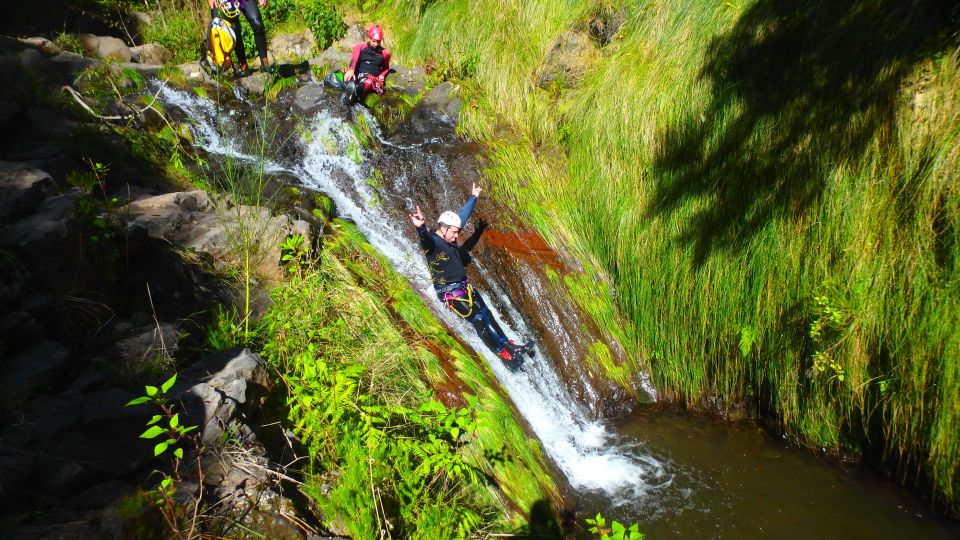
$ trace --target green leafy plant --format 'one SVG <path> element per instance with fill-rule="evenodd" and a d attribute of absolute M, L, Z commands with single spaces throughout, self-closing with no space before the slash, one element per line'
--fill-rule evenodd
<path fill-rule="evenodd" d="M 114 264 L 119 259 L 120 253 L 118 248 L 112 241 L 118 233 L 116 210 L 118 198 L 108 196 L 106 180 L 110 170 L 110 165 L 88 158 L 83 158 L 88 167 L 87 171 L 72 171 L 68 173 L 66 179 L 69 184 L 82 190 L 83 194 L 77 201 L 77 215 L 84 237 L 88 242 L 81 244 L 81 249 L 95 261 L 103 263 L 102 267 L 108 279 L 113 279 L 115 272 Z"/>
<path fill-rule="evenodd" d="M 289 272 L 293 274 L 301 274 L 309 263 L 308 259 L 309 255 L 309 246 L 304 236 L 299 234 L 288 236 L 283 242 L 280 247 L 281 253 L 281 264 L 286 266 Z"/>
<path fill-rule="evenodd" d="M 200 499 L 198 495 L 192 512 L 188 512 L 188 517 L 184 519 L 184 512 L 175 499 L 176 486 L 182 479 L 181 466 L 185 456 L 184 446 L 191 443 L 198 452 L 200 447 L 199 437 L 190 433 L 196 430 L 198 426 L 186 426 L 181 423 L 177 405 L 169 400 L 166 395 L 176 382 L 177 375 L 175 374 L 158 386 L 145 385 L 145 394 L 128 402 L 126 406 L 149 404 L 159 409 L 159 414 L 154 414 L 146 423 L 147 429 L 138 437 L 149 440 L 157 440 L 153 450 L 154 457 L 168 456 L 170 473 L 157 471 L 161 475 L 161 479 L 155 490 L 153 503 L 160 512 L 170 530 L 177 538 L 192 539 L 197 523 Z"/>
<path fill-rule="evenodd" d="M 611 523 L 608 529 L 606 520 L 599 512 L 595 518 L 585 520 L 589 526 L 588 531 L 596 535 L 599 540 L 642 540 L 645 536 L 639 532 L 639 528 L 637 524 L 630 525 L 629 527 L 615 520 Z"/>
<path fill-rule="evenodd" d="M 751 326 L 747 326 L 741 329 L 739 343 L 739 347 L 741 354 L 745 357 L 749 355 L 757 338 L 757 332 L 755 328 Z"/>
<path fill-rule="evenodd" d="M 815 344 L 817 349 L 813 352 L 811 375 L 828 373 L 831 379 L 835 379 L 841 383 L 845 382 L 846 376 L 845 371 L 841 363 L 834 358 L 833 352 L 843 337 L 847 316 L 839 301 L 836 294 L 827 292 L 834 289 L 826 282 L 822 285 L 823 293 L 814 296 L 813 321 L 809 324 L 808 335 Z"/>
<path fill-rule="evenodd" d="M 433 64 L 431 69 L 429 69 L 426 80 L 427 91 L 445 81 L 461 81 L 473 78 L 480 63 L 480 56 L 475 53 L 461 58 L 443 59 Z"/>
<path fill-rule="evenodd" d="M 346 31 L 346 26 L 343 21 L 343 16 L 334 5 L 324 0 L 303 0 L 301 3 L 302 15 L 304 23 L 312 32 L 319 48 L 324 49 L 331 43 L 342 37 Z"/>
<path fill-rule="evenodd" d="M 225 350 L 245 344 L 242 325 L 238 323 L 240 319 L 236 309 L 232 307 L 228 308 L 218 305 L 214 312 L 213 317 L 207 328 L 207 340 L 210 346 L 215 350 Z"/>
<path fill-rule="evenodd" d="M 78 54 L 84 54 L 84 50 L 82 46 L 79 38 L 76 34 L 72 34 L 64 32 L 60 32 L 54 37 L 53 42 L 64 51 L 72 52 Z"/>

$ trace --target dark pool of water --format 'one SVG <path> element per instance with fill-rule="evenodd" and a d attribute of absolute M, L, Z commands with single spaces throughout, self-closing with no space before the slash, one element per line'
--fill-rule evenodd
<path fill-rule="evenodd" d="M 635 452 L 652 455 L 665 464 L 669 479 L 637 500 L 618 505 L 607 495 L 580 493 L 577 502 L 580 515 L 594 515 L 599 511 L 609 518 L 638 523 L 648 539 L 670 538 L 887 539 L 960 539 L 960 523 L 937 516 L 926 503 L 862 467 L 847 467 L 816 456 L 813 452 L 773 439 L 754 425 L 731 424 L 691 416 L 673 408 L 651 405 L 616 423 L 616 430 L 626 440 L 636 441 Z"/>

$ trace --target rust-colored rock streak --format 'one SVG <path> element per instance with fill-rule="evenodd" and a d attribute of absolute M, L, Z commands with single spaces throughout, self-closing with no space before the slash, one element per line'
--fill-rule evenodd
<path fill-rule="evenodd" d="M 515 233 L 502 231 L 491 228 L 484 232 L 482 241 L 486 246 L 499 247 L 509 252 L 511 256 L 536 265 L 544 264 L 559 272 L 567 272 L 566 266 L 555 251 L 551 248 L 541 236 L 532 230 L 522 230 Z"/>

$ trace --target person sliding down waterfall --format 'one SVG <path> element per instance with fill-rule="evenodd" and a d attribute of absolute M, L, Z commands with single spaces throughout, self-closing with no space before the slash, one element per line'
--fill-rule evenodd
<path fill-rule="evenodd" d="M 466 266 L 472 261 L 469 252 L 476 244 L 485 227 L 485 223 L 481 219 L 475 232 L 462 246 L 457 243 L 461 231 L 471 214 L 482 189 L 474 184 L 470 196 L 459 212 L 446 211 L 441 214 L 435 231 L 428 231 L 420 206 L 416 206 L 416 213 L 410 215 L 411 222 L 416 228 L 420 244 L 425 252 L 434 287 L 439 299 L 458 315 L 468 320 L 486 345 L 511 368 L 518 367 L 524 352 L 533 357 L 533 341 L 520 345 L 509 339 L 492 316 L 482 297 L 473 287 L 466 274 Z"/>

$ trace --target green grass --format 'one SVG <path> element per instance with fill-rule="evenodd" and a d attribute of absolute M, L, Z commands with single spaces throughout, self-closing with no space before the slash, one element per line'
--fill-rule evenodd
<path fill-rule="evenodd" d="M 776 2 L 563 2 L 556 0 L 498 2 L 457 0 L 425 4 L 404 2 L 380 9 L 401 61 L 450 63 L 476 57 L 472 82 L 479 93 L 461 120 L 460 131 L 490 145 L 489 175 L 499 196 L 519 203 L 535 226 L 559 248 L 575 251 L 609 280 L 616 294 L 589 311 L 605 325 L 613 325 L 602 313 L 619 313 L 630 322 L 616 331 L 639 369 L 649 364 L 656 388 L 694 406 L 713 394 L 752 404 L 756 411 L 812 445 L 864 449 L 883 456 L 905 481 L 920 479 L 937 498 L 955 507 L 960 486 L 960 336 L 960 279 L 957 268 L 960 233 L 960 196 L 954 186 L 960 160 L 960 60 L 947 25 L 958 17 L 929 1 L 901 8 L 870 0 L 849 3 L 811 2 L 801 9 Z M 593 14 L 623 8 L 627 20 L 612 42 L 601 48 L 579 83 L 565 90 L 537 87 L 537 76 L 561 33 L 584 30 Z M 810 335 L 820 316 L 819 296 L 840 314 L 827 333 Z M 739 344 L 745 331 L 755 336 L 745 355 Z M 608 366 L 609 377 L 622 380 L 622 366 Z"/>
<path fill-rule="evenodd" d="M 397 536 L 424 538 L 450 538 L 487 531 L 511 531 L 525 525 L 525 511 L 542 499 L 560 500 L 538 445 L 527 437 L 481 360 L 469 355 L 430 312 L 420 298 L 350 223 L 336 221 L 314 268 L 302 274 L 294 274 L 273 292 L 274 304 L 260 328 L 265 357 L 284 377 L 288 385 L 287 402 L 295 431 L 310 451 L 306 492 L 314 496 L 329 521 L 342 523 L 357 538 L 373 538 L 388 521 Z M 422 409 L 433 395 L 448 401 L 446 411 L 461 410 L 471 425 L 460 433 L 451 432 Z M 330 483 L 329 493 L 320 487 Z"/>

